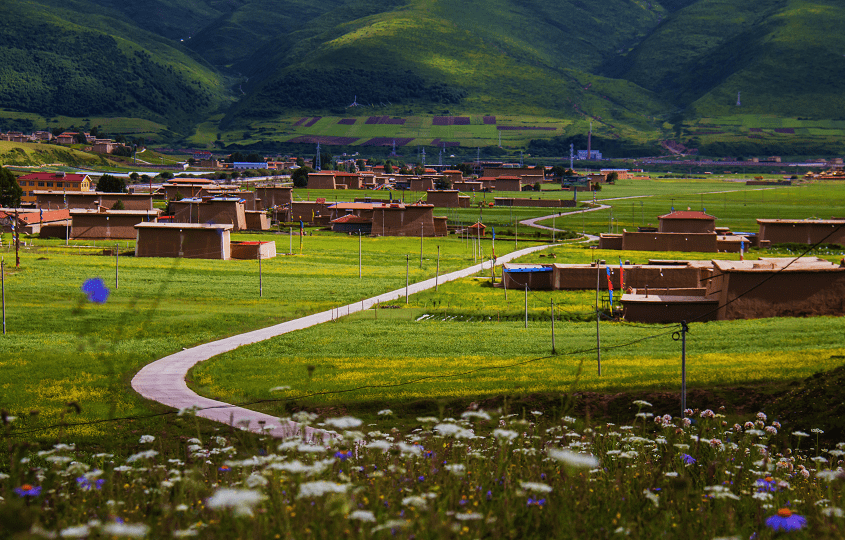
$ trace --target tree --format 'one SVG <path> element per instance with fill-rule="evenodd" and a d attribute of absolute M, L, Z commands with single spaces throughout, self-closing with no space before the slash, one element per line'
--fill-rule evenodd
<path fill-rule="evenodd" d="M 102 192 L 115 193 L 125 193 L 126 191 L 125 179 L 106 174 L 100 178 L 97 184 L 97 190 Z"/>
<path fill-rule="evenodd" d="M 23 192 L 15 177 L 11 172 L 4 168 L 0 167 L 0 206 L 5 207 L 16 207 L 20 206 L 21 199 Z"/>
<path fill-rule="evenodd" d="M 387 174 L 392 174 L 393 172 L 393 167 L 390 161 L 391 160 L 387 160 L 384 165 L 384 172 Z"/>
<path fill-rule="evenodd" d="M 364 171 L 365 169 L 366 164 L 364 160 L 359 158 L 356 162 L 356 166 L 358 171 Z"/>
<path fill-rule="evenodd" d="M 608 175 L 607 179 L 607 183 L 614 184 L 616 180 L 618 180 L 619 175 L 615 170 Z"/>
<path fill-rule="evenodd" d="M 136 183 L 140 180 L 141 176 L 136 172 L 131 172 L 133 173 L 130 173 L 129 177 L 132 182 L 136 182 Z"/>
<path fill-rule="evenodd" d="M 305 162 L 303 158 L 302 157 L 298 157 L 296 160 L 296 163 L 298 167 L 303 167 L 305 166 Z"/>
<path fill-rule="evenodd" d="M 307 187 L 308 181 L 308 174 L 315 171 L 309 167 L 305 166 L 297 169 L 291 175 L 294 187 Z"/>
<path fill-rule="evenodd" d="M 122 200 L 117 200 L 113 205 L 111 209 L 114 210 L 124 210 L 125 206 Z"/>

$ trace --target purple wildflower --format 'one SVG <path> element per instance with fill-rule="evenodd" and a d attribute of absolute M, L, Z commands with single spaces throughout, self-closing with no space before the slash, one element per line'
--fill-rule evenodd
<path fill-rule="evenodd" d="M 422 475 L 417 478 L 417 479 L 420 483 L 421 482 L 425 481 L 425 476 Z"/>
<path fill-rule="evenodd" d="M 544 498 L 540 499 L 536 499 L 532 498 L 529 497 L 528 501 L 527 502 L 527 506 L 537 506 L 542 507 L 546 504 L 546 499 Z"/>
<path fill-rule="evenodd" d="M 778 491 L 779 487 L 778 482 L 771 477 L 767 477 L 760 479 L 756 480 L 755 484 L 756 484 L 758 492 L 773 492 Z"/>
<path fill-rule="evenodd" d="M 341 461 L 345 461 L 346 460 L 350 457 L 352 456 L 352 451 L 345 453 L 341 451 L 339 451 L 334 454 L 334 458 L 335 457 Z"/>
<path fill-rule="evenodd" d="M 775 531 L 783 530 L 788 532 L 789 531 L 798 530 L 806 526 L 806 520 L 804 517 L 797 514 L 793 514 L 792 511 L 786 508 L 782 508 L 778 510 L 777 514 L 773 515 L 766 519 L 766 526 Z"/>
<path fill-rule="evenodd" d="M 683 460 L 685 464 L 693 464 L 697 462 L 697 460 L 688 454 L 684 453 L 681 454 L 681 459 Z"/>
<path fill-rule="evenodd" d="M 105 287 L 103 280 L 100 278 L 90 278 L 83 283 L 81 290 L 87 295 L 90 302 L 99 303 L 101 304 L 106 302 L 109 295 L 109 289 Z"/>
<path fill-rule="evenodd" d="M 100 490 L 105 481 L 104 479 L 98 479 L 93 482 L 89 479 L 85 477 L 77 477 L 76 481 L 81 489 L 85 491 L 90 491 L 91 489 Z"/>
<path fill-rule="evenodd" d="M 42 486 L 33 486 L 29 484 L 23 484 L 21 487 L 14 488 L 14 492 L 20 497 L 34 497 L 39 495 L 42 489 Z"/>

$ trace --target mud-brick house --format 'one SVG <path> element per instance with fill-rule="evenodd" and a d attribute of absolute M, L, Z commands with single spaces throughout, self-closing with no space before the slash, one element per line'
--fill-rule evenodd
<path fill-rule="evenodd" d="M 182 223 L 140 223 L 135 226 L 136 230 L 136 257 L 177 257 L 227 260 L 231 258 L 230 247 L 231 247 L 230 234 L 233 226 L 228 224 Z"/>
<path fill-rule="evenodd" d="M 151 210 L 110 210 L 103 207 L 97 210 L 81 209 L 70 210 L 70 216 L 72 221 L 70 237 L 77 239 L 131 239 L 136 238 L 135 225 L 146 222 L 156 222 L 161 211 L 157 209 Z"/>

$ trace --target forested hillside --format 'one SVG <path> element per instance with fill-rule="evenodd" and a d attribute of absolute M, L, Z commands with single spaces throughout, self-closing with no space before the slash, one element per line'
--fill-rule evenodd
<path fill-rule="evenodd" d="M 711 117 L 757 114 L 803 119 L 836 119 L 845 106 L 845 11 L 837 0 L 464 0 L 133 0 L 6 0 L 0 27 L 0 108 L 54 117 L 118 116 L 151 120 L 167 126 L 169 139 L 189 136 L 198 125 L 217 132 L 245 132 L 294 115 L 342 114 L 355 98 L 373 114 L 520 114 L 559 119 L 578 125 L 591 121 L 608 141 L 624 139 L 635 143 L 682 135 L 680 126 Z"/>

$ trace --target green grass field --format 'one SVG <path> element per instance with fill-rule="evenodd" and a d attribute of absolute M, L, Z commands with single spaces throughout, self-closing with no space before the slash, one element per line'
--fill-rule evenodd
<path fill-rule="evenodd" d="M 258 262 L 121 257 L 118 262 L 119 288 L 115 289 L 115 258 L 101 255 L 104 246 L 114 247 L 114 243 L 103 242 L 65 247 L 63 242 L 34 240 L 34 246 L 22 249 L 20 269 L 14 269 L 14 251 L 9 249 L 10 234 L 5 234 L 2 254 L 6 263 L 7 335 L 3 337 L 0 353 L 0 408 L 18 413 L 38 409 L 37 422 L 51 423 L 61 416 L 66 402 L 80 403 L 85 421 L 148 412 L 150 407 L 126 389 L 133 374 L 146 363 L 186 347 L 328 309 L 405 286 L 406 255 L 410 254 L 410 280 L 414 282 L 434 276 L 438 245 L 441 249 L 440 269 L 443 273 L 472 264 L 472 249 L 458 239 L 424 239 L 422 269 L 419 239 L 367 238 L 362 240 L 363 278 L 358 277 L 358 240 L 344 235 L 317 235 L 304 238 L 303 254 L 299 256 L 298 237 L 294 239 L 294 256 L 282 255 L 262 262 L 263 297 L 259 298 Z M 80 289 L 85 280 L 99 276 L 112 291 L 106 304 L 88 303 Z M 242 240 L 276 240 L 279 253 L 288 252 L 289 235 L 233 235 Z M 133 242 L 119 244 L 131 254 Z M 95 428 L 82 434 L 95 435 L 103 433 Z M 509 251 L 508 246 L 501 246 L 501 253 Z"/>

